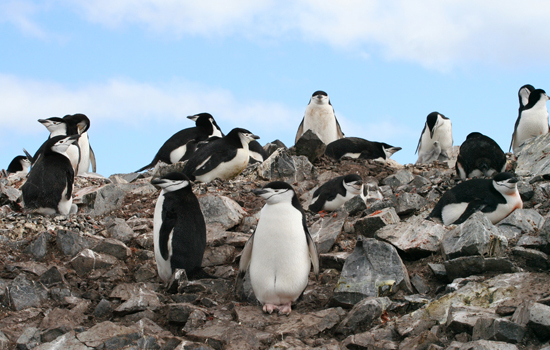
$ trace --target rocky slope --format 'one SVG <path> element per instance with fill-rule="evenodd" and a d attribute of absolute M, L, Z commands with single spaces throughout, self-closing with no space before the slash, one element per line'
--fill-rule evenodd
<path fill-rule="evenodd" d="M 177 291 L 167 293 L 156 274 L 152 235 L 153 212 L 158 192 L 150 183 L 152 174 L 118 174 L 105 179 L 80 177 L 76 180 L 78 215 L 47 217 L 25 213 L 17 202 L 22 179 L 0 179 L 0 304 L 0 349 L 395 349 L 549 349 L 550 325 L 550 221 L 548 213 L 550 189 L 548 137 L 537 138 L 518 159 L 519 189 L 526 205 L 495 226 L 479 213 L 460 225 L 446 227 L 424 219 L 443 192 L 457 182 L 447 163 L 418 167 L 361 160 L 333 161 L 325 158 L 297 156 L 281 148 L 262 164 L 253 164 L 234 180 L 194 186 L 207 221 L 208 241 L 203 263 L 206 271 L 219 278 L 178 282 Z M 317 185 L 335 176 L 358 172 L 383 198 L 366 203 L 355 197 L 333 216 L 308 213 L 308 225 L 321 253 L 321 273 L 318 280 L 311 274 L 308 288 L 289 316 L 263 315 L 246 281 L 236 292 L 234 284 L 240 251 L 254 228 L 263 202 L 250 192 L 273 179 L 292 182 L 306 208 Z M 158 174 L 182 166 L 178 164 L 154 169 Z"/>

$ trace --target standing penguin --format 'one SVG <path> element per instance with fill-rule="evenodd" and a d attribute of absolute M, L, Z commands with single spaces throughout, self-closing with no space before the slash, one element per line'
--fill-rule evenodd
<path fill-rule="evenodd" d="M 295 143 L 297 143 L 299 139 L 307 130 L 311 130 L 318 136 L 321 141 L 327 145 L 335 140 L 343 138 L 344 135 L 336 118 L 333 107 L 331 104 L 327 93 L 323 91 L 314 92 L 306 109 L 305 114 L 296 134 Z"/>
<path fill-rule="evenodd" d="M 438 140 L 441 151 L 437 159 L 442 161 L 449 158 L 449 152 L 453 144 L 452 131 L 452 125 L 450 119 L 437 112 L 432 112 L 427 117 L 425 125 L 420 137 L 418 145 L 415 153 L 418 153 L 418 157 L 417 164 L 424 164 L 428 159 L 433 157 L 434 142 Z"/>
<path fill-rule="evenodd" d="M 528 103 L 529 99 L 529 95 L 536 89 L 532 86 L 533 85 L 527 84 L 523 86 L 518 90 L 518 94 L 519 104 L 518 113 L 522 113 L 521 112 L 525 107 Z"/>
<path fill-rule="evenodd" d="M 186 117 L 195 122 L 196 126 L 184 129 L 171 136 L 161 147 L 151 162 L 137 171 L 138 172 L 154 167 L 160 161 L 169 164 L 173 164 L 177 162 L 189 159 L 190 155 L 195 151 L 196 143 L 204 141 L 212 137 L 223 137 L 221 130 L 210 113 L 200 113 L 195 115 Z"/>
<path fill-rule="evenodd" d="M 309 210 L 313 212 L 326 211 L 335 211 L 352 198 L 363 193 L 363 185 L 362 178 L 356 174 L 348 174 L 348 175 L 336 177 L 326 182 L 322 185 L 314 192 L 312 200 L 309 206 Z"/>
<path fill-rule="evenodd" d="M 154 249 L 159 277 L 168 285 L 169 285 L 176 269 L 185 269 L 187 275 L 190 279 L 201 277 L 204 273 L 201 266 L 206 244 L 206 228 L 204 218 L 198 200 L 192 190 L 190 180 L 180 172 L 172 172 L 160 178 L 154 179 L 150 183 L 162 189 L 155 206 L 154 221 Z"/>
<path fill-rule="evenodd" d="M 244 128 L 235 128 L 227 135 L 209 142 L 195 151 L 189 159 L 184 167 L 183 172 L 193 181 L 197 180 L 206 183 L 218 178 L 225 180 L 233 178 L 242 172 L 248 164 L 249 160 L 249 142 L 260 138 Z"/>
<path fill-rule="evenodd" d="M 460 224 L 467 220 L 475 211 L 480 211 L 486 214 L 493 224 L 495 224 L 506 217 L 514 210 L 523 208 L 523 204 L 517 188 L 518 179 L 510 173 L 503 172 L 498 174 L 492 179 L 474 179 L 462 182 L 446 192 L 445 192 L 428 217 L 438 219 L 442 221 L 444 225 Z"/>
<path fill-rule="evenodd" d="M 511 146 L 515 155 L 520 151 L 521 147 L 520 147 L 527 139 L 545 134 L 549 132 L 548 112 L 546 103 L 549 99 L 549 98 L 543 89 L 534 89 L 529 95 L 528 102 L 522 110 L 520 105 L 519 117 L 516 121 L 512 137 Z"/>
<path fill-rule="evenodd" d="M 306 288 L 312 263 L 316 276 L 319 272 L 319 262 L 317 250 L 307 228 L 305 214 L 291 185 L 277 180 L 268 184 L 261 189 L 254 190 L 254 194 L 267 200 L 260 213 L 260 218 L 256 229 L 243 249 L 239 267 L 238 282 L 243 279 L 247 270 L 249 270 L 252 288 L 256 297 L 263 305 L 263 312 L 270 313 L 278 309 L 280 314 L 290 314 L 292 302 L 296 301 Z"/>
<path fill-rule="evenodd" d="M 7 174 L 16 174 L 22 177 L 26 176 L 28 174 L 28 170 L 31 165 L 31 163 L 29 159 L 25 156 L 16 156 L 10 163 L 7 169 L 6 170 Z"/>
<path fill-rule="evenodd" d="M 497 173 L 505 171 L 506 167 L 506 157 L 503 151 L 497 143 L 492 139 L 478 132 L 472 132 L 467 137 L 460 147 L 455 167 L 457 175 L 463 179 L 482 176 L 490 177 Z"/>
<path fill-rule="evenodd" d="M 78 135 L 70 136 L 57 136 L 53 137 L 46 142 L 44 146 L 44 150 L 40 157 L 33 165 L 25 183 L 21 188 L 25 207 L 29 209 L 33 209 L 44 215 L 51 215 L 58 213 L 65 215 L 76 212 L 77 207 L 72 205 L 72 195 L 74 179 L 74 170 L 66 153 L 69 146 L 77 142 Z"/>
<path fill-rule="evenodd" d="M 401 147 L 395 147 L 385 143 L 365 140 L 367 139 L 355 137 L 346 137 L 332 142 L 327 145 L 325 152 L 325 154 L 335 159 L 339 159 L 343 157 L 347 157 L 365 159 L 377 159 L 386 160 L 397 151 L 401 150 Z"/>
<path fill-rule="evenodd" d="M 90 127 L 90 121 L 88 117 L 80 112 L 76 114 L 63 116 L 63 119 L 69 124 L 69 131 L 67 135 L 79 134 L 80 136 L 78 140 L 79 156 L 78 171 L 77 175 L 83 175 L 87 174 L 91 164 L 92 168 L 92 172 L 96 173 L 96 160 L 95 155 L 89 141 L 88 131 Z"/>

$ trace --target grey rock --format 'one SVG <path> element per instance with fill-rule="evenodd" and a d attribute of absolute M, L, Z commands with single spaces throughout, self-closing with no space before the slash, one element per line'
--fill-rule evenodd
<path fill-rule="evenodd" d="M 341 271 L 346 260 L 352 252 L 342 251 L 344 252 L 332 252 L 328 253 L 320 254 L 320 264 L 323 268 L 328 269 L 335 269 Z"/>
<path fill-rule="evenodd" d="M 143 177 L 145 176 L 141 173 L 129 173 L 125 174 L 114 174 L 108 177 L 114 183 L 131 183 L 139 179 L 145 178 Z"/>
<path fill-rule="evenodd" d="M 436 344 L 442 344 L 439 338 L 433 333 L 429 330 L 427 330 L 422 333 L 414 337 L 410 337 L 405 339 L 400 343 L 399 348 L 405 350 L 405 349 L 410 350 L 428 350 L 441 348 Z"/>
<path fill-rule="evenodd" d="M 113 310 L 113 306 L 111 302 L 105 299 L 102 299 L 97 305 L 93 313 L 94 317 L 101 320 L 109 318 L 112 314 Z"/>
<path fill-rule="evenodd" d="M 497 341 L 481 340 L 474 341 L 465 343 L 458 348 L 458 350 L 518 350 L 517 346 L 504 342 Z"/>
<path fill-rule="evenodd" d="M 550 339 L 550 306 L 539 303 L 534 303 L 529 310 L 529 321 L 527 325 L 537 336 L 541 341 L 545 341 Z"/>
<path fill-rule="evenodd" d="M 139 289 L 139 293 L 135 294 L 115 309 L 115 312 L 120 315 L 124 315 L 146 310 L 151 310 L 153 311 L 161 307 L 161 303 L 156 293 L 146 290 Z"/>
<path fill-rule="evenodd" d="M 283 336 L 294 336 L 301 339 L 306 339 L 327 331 L 332 329 L 340 323 L 346 314 L 346 313 L 342 308 L 339 307 L 335 308 L 330 308 L 305 314 L 300 314 L 297 312 L 293 312 L 284 323 L 279 324 L 269 325 L 265 328 L 265 331 L 271 333 Z"/>
<path fill-rule="evenodd" d="M 16 278 L 9 283 L 6 288 L 9 305 L 13 310 L 18 311 L 33 307 L 40 307 L 48 297 L 48 292 L 41 283 L 37 283 L 29 279 L 23 274 L 19 274 Z"/>
<path fill-rule="evenodd" d="M 350 216 L 354 216 L 359 213 L 367 209 L 367 205 L 363 199 L 360 195 L 354 197 L 348 201 L 344 204 L 344 208 L 348 213 Z"/>
<path fill-rule="evenodd" d="M 49 287 L 55 284 L 63 282 L 63 276 L 59 270 L 58 266 L 53 266 L 40 276 L 39 281 L 44 284 L 44 285 Z"/>
<path fill-rule="evenodd" d="M 171 322 L 185 324 L 188 320 L 189 317 L 194 310 L 198 309 L 197 307 L 187 303 L 176 303 L 167 305 L 167 320 Z"/>
<path fill-rule="evenodd" d="M 510 214 L 510 215 L 499 222 L 497 226 L 500 233 L 508 239 L 518 238 L 521 234 L 530 234 L 541 228 L 544 222 L 544 218 L 534 209 L 517 209 Z"/>
<path fill-rule="evenodd" d="M 412 259 L 419 259 L 440 251 L 440 241 L 447 231 L 445 227 L 429 220 L 425 220 L 422 216 L 413 216 L 406 221 L 398 224 L 385 227 L 376 232 L 375 237 L 382 240 L 387 241 L 408 255 Z"/>
<path fill-rule="evenodd" d="M 224 322 L 202 328 L 198 330 L 189 333 L 185 336 L 194 341 L 208 344 L 216 349 L 241 349 L 245 350 L 252 349 L 260 349 L 260 342 L 257 336 L 259 335 L 257 331 L 241 326 L 234 322 Z"/>
<path fill-rule="evenodd" d="M 98 253 L 102 253 L 110 255 L 115 257 L 119 259 L 125 260 L 127 258 L 131 255 L 131 250 L 125 244 L 120 241 L 110 238 L 106 238 L 108 239 L 103 240 L 92 249 L 94 251 Z"/>
<path fill-rule="evenodd" d="M 325 153 L 326 146 L 312 130 L 307 130 L 298 140 L 295 145 L 295 151 L 298 156 L 306 156 L 311 163 L 315 162 L 315 161 Z"/>
<path fill-rule="evenodd" d="M 430 290 L 430 288 L 426 282 L 421 276 L 417 274 L 413 274 L 410 278 L 410 280 L 415 289 L 421 294 L 428 294 Z"/>
<path fill-rule="evenodd" d="M 348 335 L 366 331 L 378 319 L 391 303 L 390 299 L 386 297 L 380 298 L 374 297 L 370 297 L 362 300 L 356 304 L 352 308 L 336 329 L 337 333 Z"/>
<path fill-rule="evenodd" d="M 476 322 L 473 329 L 472 340 L 477 340 L 481 339 L 501 341 L 509 343 L 518 343 L 522 341 L 526 331 L 526 327 L 503 318 L 479 318 Z"/>
<path fill-rule="evenodd" d="M 11 203 L 9 202 L 16 203 L 21 196 L 22 196 L 22 192 L 18 189 L 14 188 L 15 187 L 5 185 L 0 183 L 0 205 L 3 205 Z"/>
<path fill-rule="evenodd" d="M 378 328 L 366 332 L 348 336 L 341 344 L 344 349 L 373 349 L 396 350 L 399 348 L 399 343 L 400 337 L 393 327 L 389 326 L 390 327 Z"/>
<path fill-rule="evenodd" d="M 149 263 L 147 263 L 139 266 L 137 270 L 135 271 L 134 276 L 136 282 L 145 282 L 150 281 L 155 278 L 157 277 L 157 269 Z"/>
<path fill-rule="evenodd" d="M 89 249 L 85 249 L 82 251 L 69 262 L 73 268 L 79 276 L 83 276 L 95 270 L 107 269 L 118 263 L 118 260 L 114 257 L 106 254 L 96 253 Z"/>
<path fill-rule="evenodd" d="M 443 256 L 447 260 L 463 256 L 476 255 L 486 255 L 495 256 L 502 255 L 507 245 L 507 240 L 501 238 L 497 227 L 493 225 L 486 215 L 480 212 L 476 212 L 469 218 L 465 222 L 446 232 L 441 239 L 441 248 Z"/>
<path fill-rule="evenodd" d="M 153 232 L 149 232 L 149 233 L 142 234 L 138 236 L 137 236 L 135 240 L 138 245 L 145 249 L 147 249 L 152 250 L 154 246 L 154 239 Z"/>
<path fill-rule="evenodd" d="M 446 323 L 447 330 L 455 334 L 466 332 L 471 334 L 476 323 L 480 318 L 489 319 L 493 319 L 498 318 L 498 315 L 488 310 L 481 308 L 477 307 L 465 306 L 461 306 L 457 307 L 450 307 L 449 314 Z"/>
<path fill-rule="evenodd" d="M 263 147 L 266 152 L 268 155 L 268 157 L 272 154 L 278 149 L 281 148 L 285 150 L 287 150 L 287 148 L 285 144 L 281 141 L 278 139 L 264 145 Z"/>
<path fill-rule="evenodd" d="M 339 235 L 348 216 L 347 212 L 344 210 L 338 210 L 338 211 L 319 219 L 313 223 L 309 230 L 312 238 L 317 244 L 317 249 L 320 254 L 329 252 L 334 244 Z"/>
<path fill-rule="evenodd" d="M 389 208 L 385 208 L 379 211 L 373 213 L 355 221 L 354 226 L 354 232 L 358 235 L 363 235 L 364 237 L 373 238 L 376 232 L 384 227 L 391 225 L 393 227 L 400 222 L 400 219 L 393 207 Z"/>
<path fill-rule="evenodd" d="M 396 174 L 391 175 L 381 181 L 383 185 L 387 185 L 394 189 L 400 186 L 405 185 L 412 181 L 413 181 L 414 177 L 411 173 L 411 172 L 405 169 L 402 169 L 395 173 Z"/>
<path fill-rule="evenodd" d="M 35 327 L 27 327 L 19 337 L 16 342 L 16 346 L 18 350 L 29 350 L 39 345 L 41 341 L 40 334 L 39 330 Z"/>
<path fill-rule="evenodd" d="M 545 134 L 530 140 L 527 140 L 517 156 L 517 165 L 515 171 L 518 176 L 533 176 L 550 174 L 550 134 Z"/>
<path fill-rule="evenodd" d="M 29 245 L 24 252 L 28 254 L 33 256 L 37 260 L 41 260 L 46 255 L 47 249 L 47 244 L 49 239 L 49 235 L 46 231 L 37 236 Z"/>
<path fill-rule="evenodd" d="M 8 350 L 9 342 L 9 340 L 5 334 L 1 331 L 0 332 L 0 349 L 3 350 Z"/>
<path fill-rule="evenodd" d="M 434 276 L 440 280 L 446 281 L 447 279 L 447 273 L 444 264 L 440 264 L 428 263 L 429 268 L 430 268 L 434 275 Z"/>
<path fill-rule="evenodd" d="M 71 330 L 71 332 L 63 334 L 63 335 L 50 342 L 45 343 L 38 346 L 32 350 L 56 350 L 60 349 L 69 350 L 93 350 L 94 348 L 87 346 L 80 341 L 75 337 L 75 332 Z"/>
<path fill-rule="evenodd" d="M 243 218 L 246 213 L 237 202 L 227 197 L 207 194 L 198 198 L 201 209 L 205 219 L 206 224 L 221 224 L 226 231 L 240 224 Z"/>
<path fill-rule="evenodd" d="M 182 330 L 186 333 L 192 332 L 197 330 L 204 325 L 207 319 L 207 317 L 206 313 L 199 309 L 195 309 L 188 315 L 186 323 Z"/>
<path fill-rule="evenodd" d="M 83 324 L 85 318 L 84 314 L 87 310 L 90 304 L 90 301 L 80 301 L 73 309 L 59 308 L 54 308 L 45 316 L 40 325 L 41 329 L 56 330 L 58 334 L 63 334 L 72 329 L 74 329 Z"/>
<path fill-rule="evenodd" d="M 352 305 L 367 297 L 374 297 L 383 296 L 388 292 L 392 294 L 402 289 L 405 293 L 411 293 L 412 289 L 406 268 L 394 247 L 387 243 L 375 239 L 359 237 L 353 253 L 347 259 L 344 265 L 341 275 L 334 292 L 333 301 L 345 305 Z"/>
<path fill-rule="evenodd" d="M 444 262 L 445 267 L 449 280 L 453 280 L 460 277 L 468 277 L 468 276 L 494 272 L 505 273 L 509 273 L 514 271 L 514 266 L 511 261 L 506 258 L 486 258 L 477 255 L 475 256 L 465 256 L 450 260 Z"/>
<path fill-rule="evenodd" d="M 159 287 L 158 284 L 148 283 L 122 283 L 117 285 L 112 291 L 109 296 L 109 298 L 115 298 L 120 299 L 125 301 L 133 298 L 139 294 L 144 291 L 156 292 Z"/>
<path fill-rule="evenodd" d="M 118 218 L 112 218 L 106 222 L 105 227 L 108 235 L 112 238 L 120 241 L 124 243 L 128 243 L 139 235 L 127 224 L 125 220 Z"/>
<path fill-rule="evenodd" d="M 550 260 L 548 255 L 535 249 L 524 248 L 516 246 L 511 251 L 516 255 L 525 258 L 528 265 L 537 268 L 548 269 L 550 265 Z"/>
<path fill-rule="evenodd" d="M 396 211 L 398 215 L 408 215 L 420 211 L 428 203 L 426 199 L 418 194 L 405 192 L 400 194 L 397 199 Z"/>
<path fill-rule="evenodd" d="M 111 321 L 104 321 L 83 332 L 76 335 L 77 339 L 89 347 L 98 348 L 102 346 L 107 347 L 109 345 L 114 347 L 111 348 L 117 348 L 113 345 L 117 345 L 121 348 L 126 345 L 128 345 L 126 341 L 129 338 L 134 338 L 136 341 L 139 337 L 139 333 L 135 329 L 110 322 Z"/>
<path fill-rule="evenodd" d="M 87 192 L 82 194 L 81 201 L 82 205 L 84 206 L 83 211 L 90 216 L 100 216 L 122 207 L 124 198 L 126 196 L 126 192 L 117 185 L 113 184 L 109 184 L 96 188 L 89 188 Z"/>
<path fill-rule="evenodd" d="M 203 256 L 202 266 L 205 267 L 222 265 L 231 263 L 236 255 L 236 247 L 229 245 L 224 245 L 215 247 L 207 246 Z"/>
<path fill-rule="evenodd" d="M 299 182 L 316 177 L 316 170 L 306 156 L 291 156 L 287 150 L 279 148 L 266 160 L 257 168 L 258 176 L 262 179 L 268 181 L 275 181 L 279 180 L 291 183 Z"/>
<path fill-rule="evenodd" d="M 84 249 L 89 248 L 93 243 L 91 239 L 86 238 L 77 232 L 65 230 L 58 230 L 56 238 L 56 245 L 61 251 L 65 256 L 73 257 L 77 254 Z"/>

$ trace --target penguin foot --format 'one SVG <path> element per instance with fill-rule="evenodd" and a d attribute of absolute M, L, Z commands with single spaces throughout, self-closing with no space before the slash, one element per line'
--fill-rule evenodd
<path fill-rule="evenodd" d="M 270 314 L 275 310 L 279 309 L 277 308 L 279 307 L 273 304 L 264 304 L 263 309 L 264 312 Z"/>
<path fill-rule="evenodd" d="M 284 304 L 283 305 L 279 307 L 279 315 L 290 315 L 291 311 L 291 302 Z"/>
<path fill-rule="evenodd" d="M 324 210 L 320 210 L 322 211 L 319 211 L 319 214 L 321 218 L 324 218 L 327 213 L 328 212 Z"/>

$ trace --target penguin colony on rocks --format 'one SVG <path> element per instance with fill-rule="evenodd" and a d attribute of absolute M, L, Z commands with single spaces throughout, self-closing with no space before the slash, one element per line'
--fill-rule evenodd
<path fill-rule="evenodd" d="M 175 280 L 177 271 L 183 270 L 190 279 L 212 277 L 204 272 L 201 265 L 206 245 L 206 224 L 198 200 L 192 189 L 194 182 L 208 183 L 215 179 L 230 180 L 242 172 L 250 162 L 263 162 L 267 157 L 266 151 L 256 140 L 260 138 L 245 128 L 234 128 L 225 136 L 211 114 L 201 113 L 188 117 L 196 126 L 178 131 L 164 143 L 150 163 L 140 168 L 138 172 L 154 167 L 160 162 L 171 164 L 186 161 L 182 171 L 155 178 L 150 183 L 161 189 L 154 211 L 154 250 L 159 278 L 169 287 Z M 237 283 L 242 283 L 247 274 L 256 297 L 266 313 L 290 314 L 292 307 L 306 288 L 311 267 L 317 276 L 319 269 L 319 255 L 306 223 L 306 215 L 292 186 L 284 182 L 276 181 L 254 190 L 254 194 L 265 200 L 255 232 L 251 235 L 242 252 Z M 83 113 L 38 120 L 50 131 L 50 136 L 34 155 L 16 156 L 2 176 L 28 177 L 21 189 L 25 208 L 46 215 L 75 213 L 78 208 L 72 202 L 74 175 L 87 175 L 90 166 L 96 171 L 95 156 L 88 139 L 89 119 Z M 457 176 L 463 181 L 443 194 L 427 218 L 448 225 L 462 223 L 475 212 L 482 211 L 495 224 L 523 205 L 517 187 L 518 178 L 506 171 L 506 155 L 493 139 L 476 131 L 470 133 L 460 147 L 455 168 Z M 327 92 L 317 91 L 312 95 L 296 134 L 295 143 L 309 129 L 326 145 L 325 154 L 337 160 L 343 157 L 387 161 L 391 155 L 402 149 L 382 142 L 369 141 L 358 137 L 344 137 Z M 308 209 L 313 213 L 337 210 L 353 197 L 360 196 L 367 204 L 383 198 L 376 182 L 366 182 L 356 173 L 329 179 L 315 191 Z M 517 156 L 526 140 L 549 132 L 546 92 L 525 84 L 518 92 L 519 108 L 510 147 Z M 453 141 L 451 120 L 438 112 L 431 112 L 427 117 L 417 146 L 418 164 L 448 161 Z"/>

